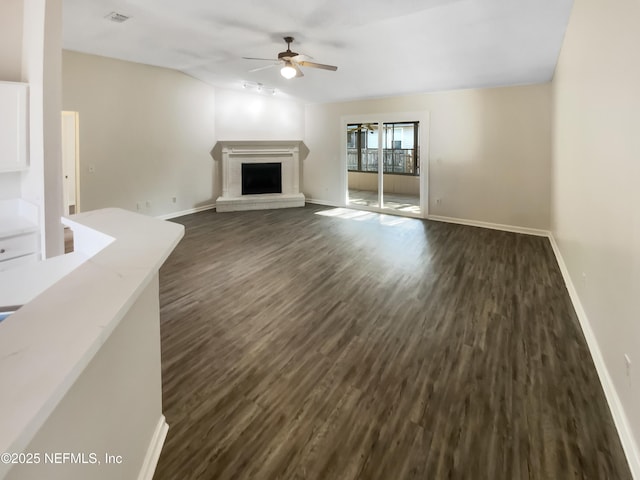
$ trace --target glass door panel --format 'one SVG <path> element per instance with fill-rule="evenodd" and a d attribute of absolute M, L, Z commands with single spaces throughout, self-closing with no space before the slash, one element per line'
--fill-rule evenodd
<path fill-rule="evenodd" d="M 418 122 L 406 122 L 402 123 L 385 123 L 383 129 L 383 203 L 382 208 L 405 213 L 420 214 L 420 177 L 418 153 Z"/>
<path fill-rule="evenodd" d="M 378 181 L 379 158 L 378 141 L 378 128 L 377 123 L 359 123 L 347 125 L 347 164 L 348 204 L 358 206 L 373 207 L 380 208 Z"/>

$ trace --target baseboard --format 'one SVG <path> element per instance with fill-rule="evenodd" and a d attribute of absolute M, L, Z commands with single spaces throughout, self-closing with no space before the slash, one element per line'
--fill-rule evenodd
<path fill-rule="evenodd" d="M 318 199 L 310 198 L 307 197 L 305 201 L 308 203 L 332 207 L 341 208 L 345 207 L 345 205 L 334 202 L 323 200 Z"/>
<path fill-rule="evenodd" d="M 430 215 L 426 218 L 430 220 L 451 223 L 484 228 L 531 235 L 547 237 L 550 235 L 550 232 L 545 230 L 525 227 L 514 226 L 494 223 L 449 217 L 434 215 Z"/>
<path fill-rule="evenodd" d="M 166 220 L 183 216 L 204 211 L 213 209 L 216 207 L 215 203 L 213 204 L 209 204 L 202 206 L 190 209 L 158 216 L 156 218 L 163 220 Z"/>
<path fill-rule="evenodd" d="M 148 448 L 142 467 L 138 476 L 138 480 L 152 480 L 169 427 L 163 414 L 161 415 Z"/>
<path fill-rule="evenodd" d="M 629 423 L 599 347 L 597 340 L 576 290 L 556 241 L 552 233 L 549 233 L 549 239 L 566 286 L 588 346 L 608 404 L 614 420 L 632 475 L 635 480 L 640 480 L 640 451 L 634 439 Z"/>

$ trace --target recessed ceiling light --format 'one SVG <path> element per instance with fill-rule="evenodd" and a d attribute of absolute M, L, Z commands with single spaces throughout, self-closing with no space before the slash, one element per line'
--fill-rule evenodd
<path fill-rule="evenodd" d="M 110 13 L 103 18 L 105 18 L 113 22 L 119 23 L 123 23 L 131 17 L 116 12 L 112 12 Z"/>

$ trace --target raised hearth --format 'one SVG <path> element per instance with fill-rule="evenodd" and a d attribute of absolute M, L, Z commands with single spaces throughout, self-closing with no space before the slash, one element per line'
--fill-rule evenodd
<path fill-rule="evenodd" d="M 214 159 L 221 162 L 222 186 L 222 195 L 216 199 L 216 211 L 221 212 L 296 207 L 304 207 L 305 197 L 299 190 L 300 160 L 300 141 L 218 141 L 212 152 Z M 276 178 L 278 167 L 280 172 L 279 186 Z M 256 191 L 266 191 L 274 193 L 248 193 Z M 247 175 L 257 175 L 258 177 L 247 178 Z M 243 186 L 243 170 L 245 177 Z M 260 179 L 260 173 L 265 177 Z"/>

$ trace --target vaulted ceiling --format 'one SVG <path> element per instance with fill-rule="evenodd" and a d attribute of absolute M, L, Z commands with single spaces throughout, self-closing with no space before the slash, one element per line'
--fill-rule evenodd
<path fill-rule="evenodd" d="M 64 0 L 63 45 L 66 49 L 175 69 L 214 85 L 239 89 L 244 82 L 260 83 L 283 94 L 309 102 L 327 102 L 455 89 L 538 83 L 552 80 L 573 0 L 309 0 L 294 2 L 287 0 L 242 0 L 228 1 L 194 0 Z M 336 72 L 305 68 L 303 78 L 283 79 L 277 67 L 249 72 L 270 63 L 241 58 L 246 57 L 274 58 L 287 47 L 281 37 L 294 36 L 293 50 L 313 57 L 314 62 L 338 65 Z M 131 17 L 125 23 L 115 23 L 105 18 L 112 11 Z"/>

